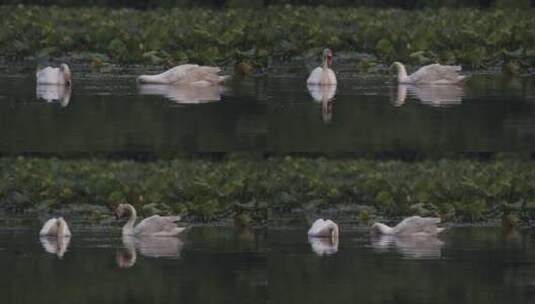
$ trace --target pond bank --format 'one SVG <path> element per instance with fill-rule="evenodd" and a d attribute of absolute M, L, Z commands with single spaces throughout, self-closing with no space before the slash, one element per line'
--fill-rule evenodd
<path fill-rule="evenodd" d="M 438 61 L 449 64 L 460 64 L 469 69 L 486 69 L 494 67 L 513 74 L 533 72 L 535 65 L 535 22 L 532 9 L 518 10 L 503 10 L 449 9 L 410 11 L 394 9 L 304 7 L 270 7 L 262 10 L 244 9 L 213 10 L 209 9 L 160 9 L 145 11 L 125 9 L 19 6 L 0 6 L 0 51 L 4 61 L 25 59 L 40 61 L 53 58 L 74 62 L 81 61 L 89 63 L 96 69 L 105 68 L 111 63 L 132 63 L 169 66 L 187 62 L 228 66 L 240 63 L 240 71 L 245 72 L 252 68 L 262 70 L 276 62 L 285 62 L 304 59 L 311 66 L 316 65 L 321 48 L 330 47 L 335 51 L 335 68 L 337 59 L 345 62 L 344 67 L 368 73 L 386 70 L 392 61 L 397 60 L 413 65 L 420 65 Z"/>
<path fill-rule="evenodd" d="M 17 157 L 0 159 L 0 207 L 7 213 L 72 213 L 81 214 L 96 221 L 109 221 L 115 206 L 123 201 L 135 205 L 143 216 L 154 214 L 182 214 L 187 222 L 207 222 L 234 221 L 239 224 L 263 226 L 281 219 L 286 215 L 326 215 L 343 218 L 362 224 L 377 219 L 392 218 L 415 214 L 442 217 L 444 221 L 454 223 L 498 222 L 503 218 L 516 223 L 528 224 L 535 216 L 535 160 L 492 160 L 483 162 L 472 160 L 429 160 L 412 162 L 387 160 L 305 158 L 288 156 L 271 158 L 264 160 L 238 159 L 209 160 L 197 159 L 164 160 L 149 162 L 102 160 L 67 160 Z"/>

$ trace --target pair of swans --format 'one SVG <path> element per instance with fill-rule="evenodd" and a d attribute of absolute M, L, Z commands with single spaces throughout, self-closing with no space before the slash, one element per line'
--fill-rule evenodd
<path fill-rule="evenodd" d="M 455 66 L 436 64 L 425 65 L 412 74 L 408 76 L 405 66 L 399 62 L 394 62 L 391 66 L 397 69 L 397 79 L 399 84 L 425 84 L 440 85 L 457 84 L 462 82 L 466 76 L 460 75 L 461 67 L 459 66 Z M 310 85 L 333 86 L 337 84 L 336 76 L 334 72 L 331 68 L 333 59 L 333 55 L 331 49 L 324 49 L 322 56 L 322 65 L 313 70 L 307 80 L 307 84 Z"/>
<path fill-rule="evenodd" d="M 138 83 L 142 84 L 140 87 L 140 93 L 150 95 L 162 95 L 170 99 L 179 103 L 200 103 L 220 100 L 222 91 L 220 84 L 229 77 L 220 75 L 221 71 L 219 67 L 203 66 L 192 64 L 183 64 L 175 67 L 160 74 L 152 75 L 142 75 L 137 78 Z M 68 105 L 71 96 L 72 76 L 71 70 L 67 64 L 63 63 L 58 68 L 49 66 L 36 72 L 37 86 L 36 94 L 37 98 L 41 98 L 49 102 L 57 100 L 63 106 Z"/>
<path fill-rule="evenodd" d="M 151 256 L 163 255 L 156 252 L 152 254 L 150 251 L 159 246 L 143 246 L 143 244 L 160 243 L 170 242 L 170 245 L 176 241 L 172 239 L 165 241 L 153 240 L 153 238 L 177 236 L 185 230 L 185 227 L 178 227 L 176 222 L 180 220 L 180 216 L 164 216 L 154 215 L 143 220 L 137 225 L 135 225 L 137 214 L 135 208 L 129 204 L 120 204 L 116 210 L 117 217 L 129 216 L 127 223 L 122 227 L 123 242 L 125 242 L 124 238 L 142 238 L 142 253 Z M 67 223 L 63 217 L 53 218 L 46 221 L 39 233 L 42 245 L 47 252 L 55 254 L 61 258 L 65 253 L 70 242 L 71 232 Z"/>
<path fill-rule="evenodd" d="M 137 218 L 137 213 L 134 207 L 129 204 L 120 204 L 116 209 L 116 216 L 119 218 L 128 217 L 127 223 L 122 227 L 122 236 L 131 236 L 136 237 L 140 236 L 149 237 L 169 237 L 176 236 L 183 232 L 186 228 L 184 227 L 180 227 L 175 223 L 180 220 L 180 216 L 164 216 L 154 215 L 143 220 L 139 224 L 135 225 Z M 49 219 L 43 226 L 39 234 L 43 237 L 52 237 L 60 239 L 61 238 L 72 237 L 67 222 L 61 217 Z"/>
<path fill-rule="evenodd" d="M 440 244 L 436 242 L 436 235 L 445 229 L 437 226 L 440 222 L 440 218 L 413 216 L 405 219 L 395 226 L 391 227 L 382 223 L 374 223 L 371 227 L 372 234 L 376 236 L 379 234 L 383 244 L 389 244 L 393 242 L 399 242 L 411 245 L 415 242 L 419 244 L 431 243 L 435 245 Z M 312 247 L 313 251 L 319 255 L 326 255 L 336 253 L 338 249 L 339 239 L 339 226 L 333 221 L 328 219 L 326 220 L 320 218 L 314 222 L 308 231 L 309 241 Z"/>
<path fill-rule="evenodd" d="M 405 235 L 437 235 L 445 229 L 437 226 L 441 222 L 440 218 L 429 217 L 411 216 L 403 220 L 395 226 L 391 227 L 385 224 L 376 222 L 371 227 L 371 233 L 400 236 Z M 318 237 L 339 238 L 339 227 L 335 222 L 329 219 L 325 220 L 320 218 L 314 222 L 308 232 L 308 236 L 313 237 Z"/>

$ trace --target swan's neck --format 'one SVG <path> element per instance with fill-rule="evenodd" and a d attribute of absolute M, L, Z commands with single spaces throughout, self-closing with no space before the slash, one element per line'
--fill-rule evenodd
<path fill-rule="evenodd" d="M 400 63 L 397 63 L 398 73 L 398 78 L 397 76 L 398 82 L 399 83 L 406 83 L 408 80 L 408 78 L 406 70 L 404 65 Z"/>
<path fill-rule="evenodd" d="M 323 60 L 322 67 L 325 70 L 329 69 L 332 64 L 332 57 L 328 56 L 325 56 Z"/>
<path fill-rule="evenodd" d="M 128 206 L 125 208 L 128 208 L 130 212 L 130 217 L 127 223 L 123 226 L 122 230 L 122 234 L 125 235 L 133 235 L 134 225 L 136 221 L 137 217 L 137 214 L 135 208 L 132 206 Z"/>
<path fill-rule="evenodd" d="M 65 224 L 63 220 L 62 219 L 58 219 L 57 222 L 58 227 L 57 233 L 58 243 L 65 235 Z"/>
<path fill-rule="evenodd" d="M 382 234 L 386 234 L 388 235 L 393 234 L 393 228 L 390 227 L 384 224 L 380 223 L 376 223 L 372 226 L 372 230 L 373 229 Z"/>
<path fill-rule="evenodd" d="M 160 75 L 142 75 L 138 77 L 137 80 L 140 83 L 163 83 Z"/>
<path fill-rule="evenodd" d="M 338 225 L 331 221 L 330 220 L 327 224 L 329 229 L 331 232 L 331 237 L 332 239 L 337 241 L 339 236 L 339 230 Z"/>

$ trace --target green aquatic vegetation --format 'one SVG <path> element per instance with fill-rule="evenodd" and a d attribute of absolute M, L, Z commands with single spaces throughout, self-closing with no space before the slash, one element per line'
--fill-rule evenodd
<path fill-rule="evenodd" d="M 535 20 L 532 9 L 517 10 L 509 9 L 478 10 L 474 9 L 443 9 L 410 11 L 394 9 L 304 7 L 270 7 L 262 10 L 246 9 L 161 9 L 142 11 L 130 9 L 70 8 L 24 6 L 0 6 L 0 54 L 9 59 L 33 58 L 46 56 L 74 58 L 98 64 L 104 60 L 116 63 L 138 63 L 163 65 L 167 66 L 187 62 L 224 65 L 245 62 L 256 67 L 265 67 L 272 63 L 304 57 L 313 61 L 324 47 L 329 47 L 337 53 L 365 54 L 378 61 L 354 62 L 353 66 L 368 69 L 370 64 L 389 63 L 395 60 L 417 65 L 438 61 L 445 63 L 457 63 L 476 69 L 505 65 L 504 71 L 517 73 L 535 67 Z"/>
<path fill-rule="evenodd" d="M 224 219 L 233 220 L 240 225 L 266 223 L 270 214 L 287 213 L 303 210 L 314 213 L 327 209 L 353 210 L 350 216 L 361 222 L 367 222 L 377 216 L 405 216 L 413 214 L 441 217 L 449 221 L 483 221 L 511 216 L 529 222 L 535 215 L 535 185 L 531 181 L 535 179 L 535 162 L 523 160 L 496 160 L 485 162 L 466 160 L 445 160 L 417 162 L 294 158 L 288 157 L 263 160 L 245 159 L 228 159 L 219 161 L 178 159 L 143 163 L 128 161 L 96 160 L 69 160 L 26 158 L 0 158 L 0 208 L 14 212 L 52 212 L 59 209 L 75 209 L 79 206 L 102 206 L 93 213 L 109 210 L 109 216 L 117 203 L 128 202 L 134 205 L 142 215 L 159 214 L 182 214 L 192 221 L 214 221 Z M 96 218 L 104 218 L 106 214 L 91 214 Z"/>

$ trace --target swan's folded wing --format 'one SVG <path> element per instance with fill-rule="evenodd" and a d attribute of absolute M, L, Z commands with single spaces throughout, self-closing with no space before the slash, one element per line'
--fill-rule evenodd
<path fill-rule="evenodd" d="M 436 233 L 437 228 L 437 224 L 440 223 L 440 218 L 414 216 L 405 219 L 394 228 L 396 231 L 395 233 L 399 235 L 406 235 L 424 232 L 431 233 Z"/>
<path fill-rule="evenodd" d="M 140 222 L 134 229 L 135 234 L 141 234 L 139 235 L 148 234 L 154 234 L 160 232 L 167 231 L 171 231 L 179 226 L 175 222 L 180 220 L 180 216 L 164 216 L 154 215 L 147 218 Z"/>
<path fill-rule="evenodd" d="M 442 81 L 449 82 L 456 82 L 460 80 L 459 78 L 462 77 L 459 73 L 462 69 L 461 66 L 451 66 L 436 64 L 431 64 L 421 68 L 410 76 L 411 82 L 416 83 L 434 83 Z"/>

